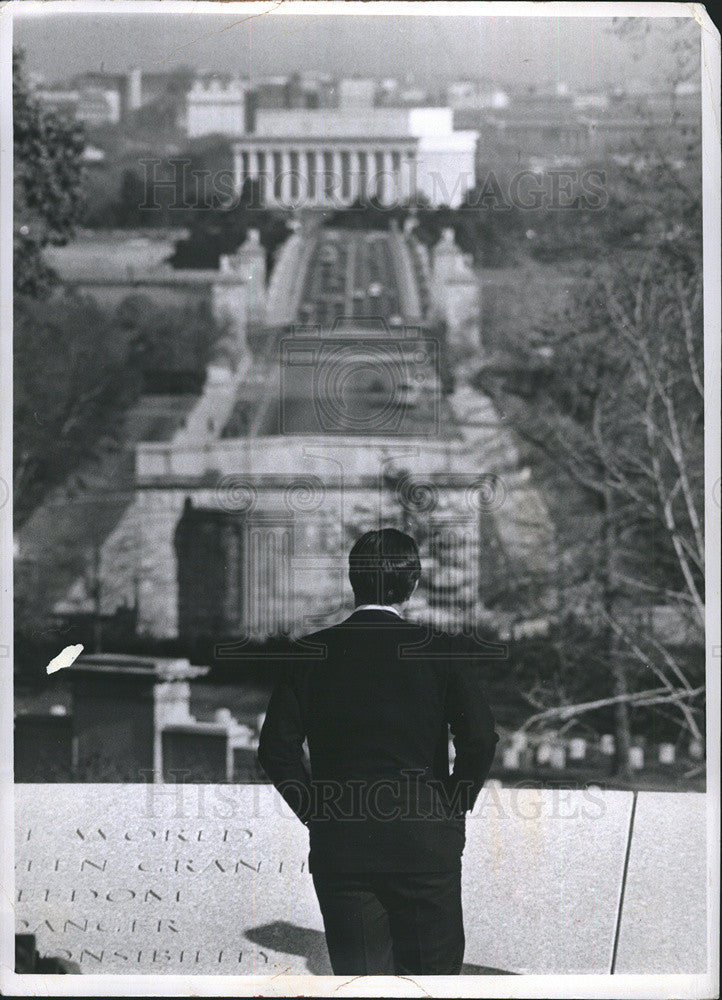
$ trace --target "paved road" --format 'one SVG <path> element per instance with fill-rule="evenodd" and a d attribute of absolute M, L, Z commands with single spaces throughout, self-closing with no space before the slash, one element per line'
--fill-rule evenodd
<path fill-rule="evenodd" d="M 392 317 L 401 313 L 401 295 L 389 245 L 389 233 L 381 232 L 322 230 L 309 264 L 299 306 L 299 320 L 305 323 L 329 323 L 338 317 L 378 317 L 388 322 Z"/>

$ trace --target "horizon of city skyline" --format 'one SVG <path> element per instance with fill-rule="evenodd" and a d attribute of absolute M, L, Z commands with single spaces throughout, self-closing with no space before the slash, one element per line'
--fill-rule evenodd
<path fill-rule="evenodd" d="M 225 14 L 204 13 L 180 18 L 178 14 L 53 12 L 24 17 L 15 10 L 15 45 L 25 51 L 27 69 L 51 84 L 92 70 L 120 74 L 137 65 L 146 74 L 188 67 L 198 73 L 230 74 L 247 77 L 287 76 L 295 73 L 336 77 L 392 77 L 433 88 L 454 79 L 482 80 L 499 89 L 545 88 L 561 82 L 573 90 L 598 90 L 647 81 L 651 85 L 674 79 L 681 46 L 690 47 L 696 23 L 679 19 L 637 19 L 647 22 L 630 35 L 613 26 L 613 18 L 388 16 L 353 17 L 336 15 L 235 18 Z M 420 71 L 417 66 L 422 51 L 428 55 Z M 444 68 L 439 70 L 439 49 L 444 50 Z M 62 18 L 70 31 L 62 31 L 58 22 Z"/>

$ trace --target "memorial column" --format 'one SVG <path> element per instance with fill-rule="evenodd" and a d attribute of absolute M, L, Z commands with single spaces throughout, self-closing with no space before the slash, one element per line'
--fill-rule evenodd
<path fill-rule="evenodd" d="M 373 194 L 376 199 L 380 201 L 383 199 L 383 170 L 384 166 L 383 159 L 383 152 L 377 148 L 372 149 L 372 162 L 373 166 L 372 177 L 372 182 Z"/>
<path fill-rule="evenodd" d="M 292 199 L 291 180 L 291 159 L 290 152 L 288 148 L 281 149 L 280 160 L 280 201 L 282 205 L 287 206 L 291 203 Z"/>
<path fill-rule="evenodd" d="M 297 172 L 296 183 L 297 191 L 294 203 L 300 207 L 304 207 L 308 204 L 309 198 L 309 177 L 307 151 L 305 147 L 299 147 L 297 153 Z"/>
<path fill-rule="evenodd" d="M 399 191 L 401 199 L 405 201 L 414 198 L 416 191 L 416 168 L 414 154 L 412 150 L 401 150 Z"/>
<path fill-rule="evenodd" d="M 393 184 L 393 169 L 392 156 L 390 151 L 384 150 L 382 156 L 383 160 L 382 187 L 382 201 L 385 206 L 391 206 L 394 197 Z"/>
<path fill-rule="evenodd" d="M 313 206 L 321 204 L 322 186 L 322 162 L 316 147 L 310 147 L 307 154 L 309 162 L 309 192 L 308 205 Z"/>
<path fill-rule="evenodd" d="M 349 204 L 354 202 L 361 196 L 361 156 L 359 150 L 354 147 L 349 150 L 350 193 Z"/>
<path fill-rule="evenodd" d="M 240 194 L 242 190 L 244 181 L 243 160 L 244 154 L 239 146 L 235 146 L 233 156 L 234 187 L 236 192 Z"/>
<path fill-rule="evenodd" d="M 249 149 L 248 156 L 248 178 L 252 188 L 258 188 L 258 177 L 259 171 L 258 154 L 255 149 Z"/>
<path fill-rule="evenodd" d="M 332 203 L 335 207 L 340 207 L 342 203 L 341 194 L 342 171 L 341 156 L 341 152 L 337 149 L 333 149 L 332 154 L 332 195 L 331 199 Z"/>
<path fill-rule="evenodd" d="M 264 162 L 265 160 L 265 174 L 263 182 L 265 197 L 265 203 L 268 207 L 277 204 L 276 187 L 276 176 L 277 150 L 269 147 L 265 149 Z"/>

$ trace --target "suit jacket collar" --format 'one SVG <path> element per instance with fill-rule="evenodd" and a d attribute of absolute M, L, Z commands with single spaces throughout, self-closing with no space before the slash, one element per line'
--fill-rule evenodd
<path fill-rule="evenodd" d="M 400 616 L 393 611 L 381 609 L 356 609 L 344 622 L 358 623 L 367 621 L 374 622 L 395 623 L 393 622 L 405 623 L 406 619 Z"/>

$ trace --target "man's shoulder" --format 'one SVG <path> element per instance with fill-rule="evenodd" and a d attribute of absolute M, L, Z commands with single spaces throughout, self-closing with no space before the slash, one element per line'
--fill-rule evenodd
<path fill-rule="evenodd" d="M 375 649 L 380 644 L 385 647 L 389 643 L 411 648 L 421 647 L 427 635 L 427 628 L 422 624 L 390 615 L 383 619 L 374 621 L 364 620 L 356 620 L 351 616 L 333 625 L 308 634 L 296 639 L 294 643 L 295 659 L 296 663 L 310 665 L 331 655 L 359 648 Z"/>
<path fill-rule="evenodd" d="M 377 639 L 386 644 L 385 639 L 398 644 L 399 659 L 408 661 L 417 660 L 427 664 L 461 669 L 465 667 L 482 665 L 486 661 L 503 656 L 504 648 L 479 636 L 441 631 L 432 624 L 388 616 L 386 620 L 371 623 L 367 622 L 356 623 L 350 618 L 298 638 L 294 642 L 294 662 L 300 667 L 312 665 L 338 651 L 370 643 L 373 647 Z M 370 640 L 369 631 L 374 632 L 374 639 Z"/>
<path fill-rule="evenodd" d="M 323 655 L 328 646 L 329 642 L 333 640 L 335 632 L 338 626 L 330 626 L 298 637 L 293 640 L 292 646 L 294 654 L 294 660 L 300 663 L 317 660 L 319 655 Z"/>
<path fill-rule="evenodd" d="M 432 625 L 421 624 L 417 626 L 415 643 L 407 647 L 407 656 L 417 654 L 419 658 L 441 663 L 456 668 L 482 665 L 486 661 L 503 658 L 506 653 L 504 647 L 474 634 L 454 633 L 440 630 Z"/>

